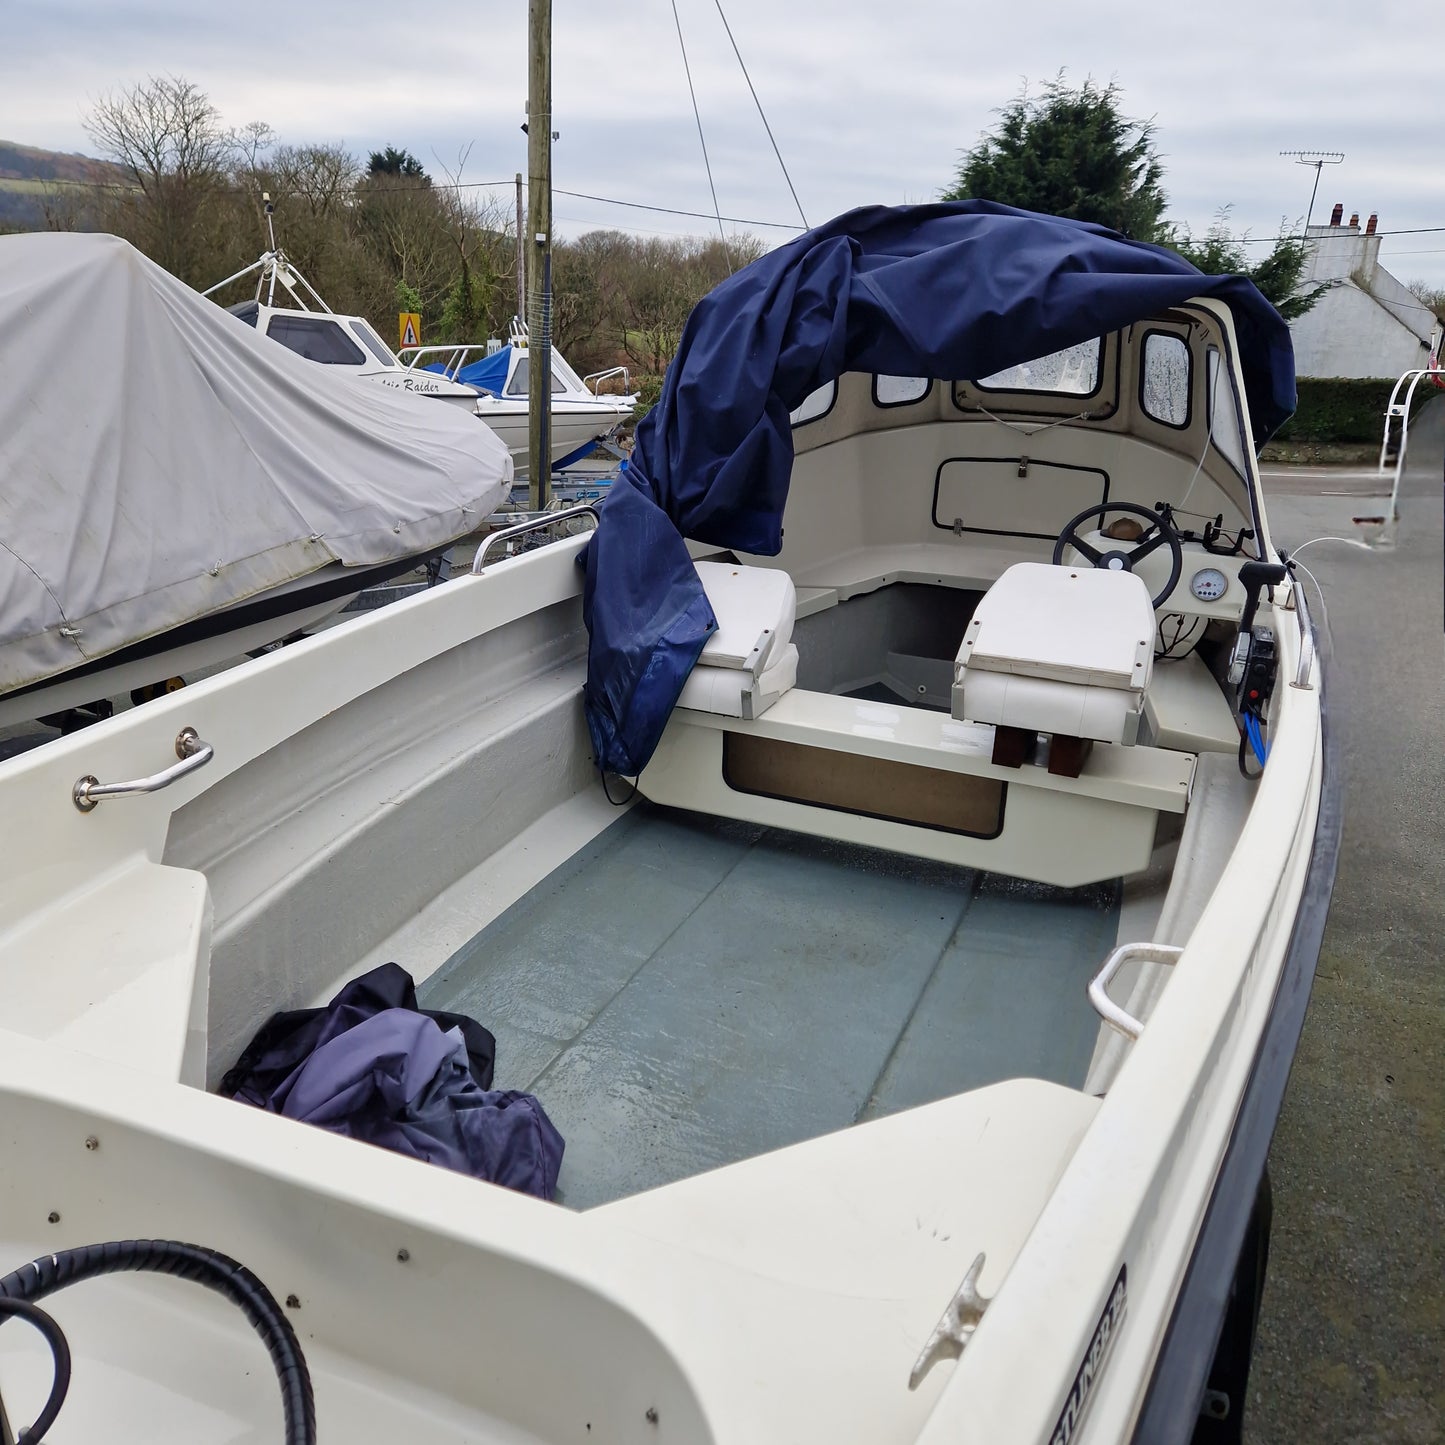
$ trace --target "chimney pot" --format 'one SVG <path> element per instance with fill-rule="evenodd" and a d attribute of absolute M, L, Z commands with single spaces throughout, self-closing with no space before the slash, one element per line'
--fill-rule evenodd
<path fill-rule="evenodd" d="M 1349 225 L 1352 228 L 1358 228 L 1359 224 L 1359 213 L 1352 213 L 1350 218 Z"/>
<path fill-rule="evenodd" d="M 1375 235 L 1377 227 L 1378 217 L 1376 213 L 1371 213 L 1368 219 L 1365 232 L 1366 235 Z"/>
<path fill-rule="evenodd" d="M 1343 213 L 1343 207 L 1342 203 L 1336 203 L 1333 208 L 1329 223 L 1330 227 L 1337 227 L 1341 225 Z"/>

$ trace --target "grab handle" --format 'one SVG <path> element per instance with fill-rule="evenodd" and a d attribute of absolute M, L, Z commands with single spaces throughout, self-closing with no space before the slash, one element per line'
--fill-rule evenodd
<path fill-rule="evenodd" d="M 201 740 L 194 729 L 188 727 L 181 730 L 175 741 L 175 750 L 180 761 L 157 773 L 145 778 L 102 785 L 93 775 L 87 775 L 77 780 L 73 789 L 73 800 L 77 809 L 84 813 L 92 812 L 102 799 L 135 794 L 153 793 L 198 770 L 214 757 L 212 745 Z"/>
<path fill-rule="evenodd" d="M 591 517 L 595 529 L 600 520 L 596 507 L 585 504 L 554 512 L 542 513 L 521 524 L 490 533 L 483 541 L 473 559 L 472 570 L 473 575 L 480 575 L 484 569 L 486 555 L 493 546 L 574 518 Z"/>
<path fill-rule="evenodd" d="M 1108 986 L 1124 963 L 1135 961 L 1174 964 L 1183 951 L 1181 947 L 1165 944 L 1136 942 L 1119 946 L 1110 953 L 1097 974 L 1088 985 L 1088 999 L 1103 1021 L 1131 1040 L 1137 1040 L 1145 1025 L 1113 1001 L 1107 993 Z"/>

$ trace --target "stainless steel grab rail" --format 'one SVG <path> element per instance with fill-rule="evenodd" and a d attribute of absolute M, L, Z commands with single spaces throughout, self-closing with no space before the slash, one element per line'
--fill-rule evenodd
<path fill-rule="evenodd" d="M 1300 656 L 1295 678 L 1291 686 L 1300 689 L 1309 689 L 1313 687 L 1312 676 L 1316 653 L 1315 632 L 1307 600 L 1303 579 L 1292 572 L 1292 599 L 1296 612 L 1300 635 Z"/>
<path fill-rule="evenodd" d="M 524 523 L 489 534 L 478 549 L 473 561 L 471 570 L 473 575 L 479 575 L 483 570 L 483 564 L 487 553 L 494 543 L 501 543 L 545 528 L 570 519 L 585 516 L 591 516 L 595 528 L 600 521 L 599 512 L 595 506 L 585 504 L 551 513 L 544 513 Z"/>
<path fill-rule="evenodd" d="M 1131 1040 L 1137 1040 L 1145 1025 L 1113 1001 L 1106 990 L 1120 968 L 1127 962 L 1136 961 L 1174 964 L 1183 952 L 1182 947 L 1154 943 L 1136 942 L 1119 946 L 1109 954 L 1100 970 L 1088 985 L 1088 999 L 1103 1021 Z"/>
<path fill-rule="evenodd" d="M 175 741 L 175 751 L 180 761 L 149 777 L 103 785 L 91 774 L 77 780 L 73 788 L 73 800 L 77 809 L 84 813 L 92 812 L 103 799 L 134 794 L 152 793 L 164 788 L 204 766 L 215 756 L 212 745 L 201 740 L 194 729 L 187 727 L 180 732 Z"/>

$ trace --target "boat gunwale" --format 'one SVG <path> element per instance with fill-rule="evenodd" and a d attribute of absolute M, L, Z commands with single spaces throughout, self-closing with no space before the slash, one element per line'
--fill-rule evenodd
<path fill-rule="evenodd" d="M 1068 1166 L 944 1391 L 921 1441 L 949 1440 L 965 1420 L 1000 1439 L 1050 1438 L 1076 1364 L 1094 1357 L 1088 1425 L 1101 1438 L 1131 1438 L 1189 1267 L 1267 1027 L 1313 853 L 1322 766 L 1317 698 L 1281 683 L 1278 766 L 1266 771 L 1244 835 L 1252 845 L 1275 837 L 1268 867 L 1251 867 L 1238 845 L 1174 971 L 1175 976 Z M 1052 1380 L 1058 1394 L 1036 1394 L 1026 1413 L 1016 1410 L 1021 1362 L 1010 1353 L 1023 1317 L 1035 1324 L 1029 1369 Z M 1121 1262 L 1128 1271 L 1127 1327 L 1114 1332 L 1105 1369 L 1097 1324 L 1116 1287 Z M 1292 672 L 1299 645 L 1292 628 L 1280 630 L 1282 678 Z M 1061 1280 L 1069 1281 L 1069 1301 L 1042 1319 L 1038 1302 L 1045 1291 L 1056 1298 Z M 1159 1080 L 1168 1077 L 1179 1106 L 1164 1119 L 1157 1107 Z M 1244 923 L 1248 940 L 1211 956 L 1211 941 L 1238 939 Z M 1279 840 L 1281 807 L 1290 836 Z M 1273 987 L 1258 978 L 1262 968 L 1274 975 Z"/>
<path fill-rule="evenodd" d="M 1321 762 L 1319 798 L 1309 864 L 1283 965 L 1233 1127 L 1149 1382 L 1131 1441 L 1178 1445 L 1190 1438 L 1200 1417 L 1200 1404 L 1223 1331 L 1239 1262 L 1267 1164 L 1267 1159 L 1309 1003 L 1338 866 L 1343 824 L 1343 777 L 1340 765 L 1340 740 L 1330 715 L 1325 682 L 1330 650 L 1328 635 L 1316 623 L 1314 683 L 1318 697 Z M 1244 1409 L 1245 1401 L 1231 1398 L 1231 1408 Z"/>

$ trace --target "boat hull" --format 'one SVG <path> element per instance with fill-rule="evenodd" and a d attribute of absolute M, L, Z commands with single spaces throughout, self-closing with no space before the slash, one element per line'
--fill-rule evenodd
<path fill-rule="evenodd" d="M 615 405 L 602 400 L 595 404 L 566 401 L 553 402 L 550 419 L 550 452 L 554 463 L 574 452 L 581 446 L 606 436 L 617 428 L 632 412 L 631 403 Z M 478 400 L 477 415 L 495 431 L 511 452 L 519 471 L 525 471 L 529 453 L 529 416 L 524 405 L 482 397 Z"/>
<path fill-rule="evenodd" d="M 0 1220 L 9 1265 L 47 1249 L 123 1234 L 192 1237 L 236 1255 L 302 1310 L 326 1427 L 360 1440 L 392 1438 L 423 1398 L 458 1438 L 500 1426 L 560 1441 L 568 1421 L 617 1419 L 617 1438 L 647 1440 L 651 1410 L 689 1441 L 1040 1441 L 1056 1429 L 1122 1277 L 1118 1332 L 1091 1379 L 1087 1439 L 1129 1439 L 1165 1343 L 1275 1010 L 1315 848 L 1322 762 L 1317 691 L 1287 689 L 1257 807 L 1164 995 L 1104 1098 L 1027 1078 L 1002 1082 L 578 1213 L 510 1195 L 258 1114 L 200 1091 L 270 1008 L 316 1002 L 378 949 L 427 973 L 456 949 L 444 926 L 413 929 L 422 898 L 507 900 L 542 876 L 568 828 L 580 848 L 615 814 L 586 788 L 591 766 L 577 696 L 581 651 L 579 537 L 528 553 L 352 622 L 0 766 L 0 785 L 27 838 L 23 856 L 7 844 L 0 950 L 16 1041 L 0 1050 L 0 1094 L 19 1158 L 43 1140 L 98 1139 L 61 1169 L 9 1171 Z M 217 1346 L 245 1327 L 178 1301 L 174 1316 L 116 1366 L 145 1393 L 193 1379 L 192 1410 L 215 1391 L 248 1423 L 274 1408 L 260 1367 L 244 1388 L 216 1376 Z M 185 725 L 215 746 L 215 762 L 168 790 L 78 814 L 67 796 L 76 776 L 131 777 L 153 772 Z M 990 1313 L 963 1356 L 907 1391 L 913 1358 L 979 1249 Z M 66 984 L 98 919 L 106 919 L 108 974 L 93 987 Z M 509 1365 L 481 1373 L 438 1343 L 452 1332 Z M 488 1316 L 511 1342 L 497 1355 L 472 1318 L 477 1297 L 509 1301 Z M 1291 611 L 1268 605 L 1290 676 L 1300 664 Z M 74 1403 L 76 1422 L 101 1420 L 96 1398 Z M 596 1371 L 571 1369 L 583 1350 L 596 1355 Z M 365 1392 L 349 1360 L 373 1372 Z"/>

